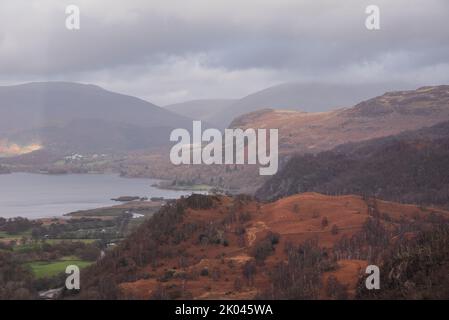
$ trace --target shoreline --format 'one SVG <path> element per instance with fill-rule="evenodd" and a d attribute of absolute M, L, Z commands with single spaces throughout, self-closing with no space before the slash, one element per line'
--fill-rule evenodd
<path fill-rule="evenodd" d="M 111 200 L 139 196 L 139 202 L 151 202 L 146 200 L 150 199 L 154 202 L 167 201 L 196 192 L 205 193 L 206 190 L 184 188 L 180 190 L 162 188 L 160 183 L 167 183 L 166 180 L 143 177 L 124 177 L 116 173 L 110 173 L 68 174 L 58 175 L 29 172 L 13 172 L 12 175 L 21 175 L 19 180 L 9 174 L 5 176 L 2 184 L 4 205 L 1 209 L 0 217 L 7 219 L 21 217 L 31 220 L 47 219 L 67 219 L 67 215 L 75 212 L 101 209 L 125 205 L 135 201 L 125 202 Z M 69 179 L 33 178 L 33 176 L 39 177 L 70 176 L 77 177 L 74 179 Z M 92 179 L 96 182 L 95 187 L 91 188 L 91 192 L 84 190 L 84 185 L 89 185 Z M 32 196 L 35 189 L 41 193 L 36 196 Z M 88 176 L 99 176 L 99 181 L 94 178 L 89 179 Z M 129 184 L 121 179 L 128 179 L 133 182 Z M 10 187 L 14 181 L 18 181 L 14 186 Z M 84 181 L 82 176 L 89 180 Z"/>

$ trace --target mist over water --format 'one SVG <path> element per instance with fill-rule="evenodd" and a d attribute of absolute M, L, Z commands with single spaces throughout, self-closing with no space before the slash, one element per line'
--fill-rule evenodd
<path fill-rule="evenodd" d="M 10 174 L 0 175 L 0 217 L 10 218 L 20 216 L 28 218 L 39 218 L 59 216 L 71 212 L 120 204 L 120 203 L 109 199 L 124 196 L 178 198 L 183 195 L 187 195 L 192 192 L 186 191 L 163 190 L 151 186 L 159 181 L 155 179 L 132 178 L 124 178 L 111 174 L 84 174 L 62 175 L 49 175 L 25 173 L 14 173 Z"/>

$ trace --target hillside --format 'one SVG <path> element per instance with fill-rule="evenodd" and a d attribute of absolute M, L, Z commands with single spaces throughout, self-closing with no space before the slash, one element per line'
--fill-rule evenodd
<path fill-rule="evenodd" d="M 403 202 L 449 206 L 449 176 L 441 173 L 449 172 L 449 122 L 444 122 L 434 126 L 393 136 L 337 146 L 335 149 L 315 154 L 298 155 L 289 160 L 282 170 L 267 181 L 256 193 L 260 199 L 271 200 L 301 192 L 318 192 L 328 194 L 357 194 L 375 196 L 385 199 Z"/>
<path fill-rule="evenodd" d="M 166 106 L 163 107 L 170 111 L 189 118 L 202 121 L 210 124 L 217 128 L 221 129 L 225 128 L 228 123 L 224 123 L 223 120 L 218 118 L 217 115 L 225 111 L 230 105 L 236 101 L 232 99 L 204 99 L 202 100 L 195 100 L 178 103 Z"/>
<path fill-rule="evenodd" d="M 167 136 L 172 128 L 192 126 L 189 119 L 173 113 L 138 98 L 107 91 L 97 86 L 63 82 L 42 82 L 11 86 L 0 86 L 0 112 L 2 116 L 0 120 L 0 138 L 5 150 L 7 145 L 27 146 L 34 144 L 38 144 L 45 148 L 74 151 L 93 150 L 97 152 L 114 149 L 118 150 L 140 148 L 163 144 L 167 144 L 168 140 Z"/>
<path fill-rule="evenodd" d="M 424 87 L 416 90 L 391 92 L 360 103 L 352 107 L 317 113 L 310 113 L 288 110 L 277 110 L 267 109 L 244 115 L 232 121 L 231 127 L 248 128 L 279 128 L 279 140 L 280 152 L 284 154 L 293 153 L 314 153 L 325 150 L 329 150 L 338 145 L 354 141 L 358 141 L 397 134 L 407 130 L 413 130 L 432 125 L 440 122 L 449 120 L 449 86 L 437 86 L 433 87 Z"/>
<path fill-rule="evenodd" d="M 115 157 L 104 163 L 70 163 L 69 168 L 60 168 L 61 156 L 44 158 L 47 153 L 41 152 L 32 158 L 24 156 L 1 162 L 10 165 L 15 164 L 18 170 L 64 170 L 70 172 L 79 172 L 79 166 L 101 171 L 107 169 L 132 177 L 148 177 L 172 180 L 174 184 L 186 185 L 206 184 L 230 190 L 234 193 L 253 193 L 262 186 L 267 178 L 258 175 L 258 165 L 172 165 L 168 158 L 170 149 L 167 145 L 170 127 L 145 127 L 94 120 L 86 121 L 81 119 L 73 121 L 62 128 L 50 127 L 20 133 L 12 141 L 31 141 L 33 137 L 38 136 L 49 142 L 46 146 L 51 146 L 69 152 L 74 148 L 78 148 L 97 153 L 102 149 L 106 153 L 122 152 L 119 158 Z M 317 154 L 343 144 L 396 135 L 408 130 L 415 130 L 449 120 L 449 86 L 422 87 L 416 90 L 391 92 L 360 103 L 353 107 L 318 113 L 267 109 L 244 115 L 233 122 L 233 127 L 250 128 L 279 128 L 280 169 L 284 166 L 290 157 L 296 154 Z M 353 186 L 350 190 L 340 184 L 335 192 L 361 193 Z M 402 195 L 394 200 L 413 201 L 417 199 L 416 194 L 406 196 Z M 269 192 L 271 197 L 279 196 L 285 189 L 281 188 L 275 192 Z M 29 150 L 37 145 L 22 145 L 21 150 Z M 438 198 L 444 198 L 444 191 L 437 191 Z M 293 187 L 289 194 L 304 190 Z M 329 192 L 327 188 L 316 191 Z M 376 191 L 372 194 L 387 194 Z M 397 159 L 404 159 L 399 155 L 395 155 Z M 420 195 L 422 200 L 427 195 Z M 192 127 L 190 121 L 187 127 Z"/>
<path fill-rule="evenodd" d="M 279 128 L 279 134 L 280 170 L 294 154 L 316 154 L 350 142 L 366 141 L 378 138 L 396 135 L 409 130 L 417 130 L 449 120 L 449 86 L 437 86 L 421 88 L 416 90 L 392 92 L 360 103 L 353 107 L 318 113 L 310 113 L 288 110 L 280 110 L 264 109 L 240 117 L 233 121 L 232 127 L 245 128 Z M 121 168 L 123 175 L 155 177 L 179 181 L 189 184 L 208 184 L 232 190 L 236 192 L 252 194 L 263 185 L 267 178 L 258 175 L 258 165 L 188 165 L 174 166 L 167 162 L 168 149 L 157 153 L 143 153 L 135 154 L 127 159 Z M 263 198 L 278 198 L 284 191 L 283 187 L 278 190 L 268 190 Z M 294 181 L 289 194 L 305 191 L 296 188 Z M 339 186 L 338 192 L 349 191 L 345 187 Z M 403 157 L 399 155 L 393 155 L 402 162 Z M 359 193 L 358 189 L 350 189 L 355 193 Z M 405 196 L 402 200 L 414 200 Z M 327 192 L 327 189 L 320 189 L 316 191 Z M 437 196 L 444 199 L 444 190 L 442 195 Z M 379 112 L 382 108 L 389 111 Z M 312 165 L 308 169 L 313 170 Z"/>
<path fill-rule="evenodd" d="M 353 105 L 360 101 L 383 93 L 390 87 L 388 83 L 364 85 L 324 84 L 310 83 L 289 82 L 273 86 L 252 93 L 239 99 L 207 99 L 187 101 L 170 105 L 163 107 L 168 110 L 187 117 L 201 120 L 211 124 L 220 129 L 226 128 L 235 118 L 245 114 L 267 108 L 278 109 L 289 109 L 307 112 L 322 112 L 341 107 Z"/>
<path fill-rule="evenodd" d="M 370 297 L 360 286 L 366 265 L 372 262 L 384 267 L 382 282 L 384 297 L 398 294 L 400 299 L 429 295 L 433 297 L 447 297 L 448 276 L 441 267 L 449 264 L 449 246 L 448 211 L 431 208 L 423 208 L 349 195 L 335 197 L 312 193 L 306 193 L 285 198 L 272 203 L 263 204 L 243 196 L 233 197 L 194 195 L 165 207 L 94 266 L 87 269 L 83 275 L 84 285 L 78 298 L 103 299 L 127 298 L 148 299 L 250 299 L 254 298 L 287 299 L 334 299 Z M 428 253 L 442 263 L 430 266 L 414 262 L 424 248 L 434 248 Z M 409 253 L 402 261 L 392 259 L 404 249 Z M 423 272 L 430 272 L 433 281 L 419 276 Z M 399 264 L 406 265 L 408 269 L 397 269 Z M 412 283 L 412 292 L 403 290 Z M 394 282 L 395 278 L 402 280 L 399 286 Z M 386 275 L 395 270 L 393 279 Z M 427 237 L 432 232 L 432 241 Z"/>
<path fill-rule="evenodd" d="M 254 93 L 237 100 L 232 104 L 220 113 L 216 114 L 215 118 L 226 125 L 230 124 L 234 118 L 245 114 L 263 109 L 288 109 L 305 112 L 322 112 L 334 109 L 353 105 L 360 101 L 379 95 L 387 91 L 389 87 L 388 83 L 364 85 L 325 84 L 309 83 L 289 82 L 270 87 Z"/>

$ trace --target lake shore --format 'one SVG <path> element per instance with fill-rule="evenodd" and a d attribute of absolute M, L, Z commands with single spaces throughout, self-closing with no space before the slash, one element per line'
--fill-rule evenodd
<path fill-rule="evenodd" d="M 137 196 L 142 199 L 175 199 L 196 192 L 207 192 L 202 190 L 175 190 L 163 189 L 157 186 L 162 180 L 142 178 L 127 178 L 114 174 L 74 174 L 54 175 L 31 173 L 13 173 L 0 176 L 0 217 L 8 218 L 22 216 L 30 219 L 60 217 L 71 212 L 114 206 L 118 203 L 110 199 L 130 195 Z"/>

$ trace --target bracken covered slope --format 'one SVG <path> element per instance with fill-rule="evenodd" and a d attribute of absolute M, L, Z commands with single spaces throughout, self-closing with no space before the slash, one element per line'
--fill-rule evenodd
<path fill-rule="evenodd" d="M 317 113 L 310 113 L 288 110 L 277 110 L 267 109 L 243 115 L 232 122 L 231 127 L 250 128 L 274 128 L 279 130 L 279 145 L 281 154 L 298 153 L 314 153 L 331 149 L 340 144 L 394 135 L 407 130 L 414 130 L 436 124 L 440 122 L 449 120 L 449 86 L 437 86 L 433 87 L 423 87 L 416 90 L 391 92 L 362 102 L 352 107 Z"/>
<path fill-rule="evenodd" d="M 449 212 L 433 208 L 423 208 L 355 196 L 341 196 L 335 197 L 312 193 L 306 193 L 285 198 L 272 203 L 263 204 L 246 197 L 201 196 L 196 194 L 164 208 L 115 249 L 83 274 L 83 287 L 78 298 L 103 299 L 127 298 L 152 299 L 250 299 L 254 298 L 299 299 L 370 298 L 369 294 L 360 289 L 367 264 L 389 265 L 390 270 L 384 270 L 385 295 L 395 294 L 398 290 L 387 273 L 397 267 L 394 257 L 407 248 L 411 258 L 415 249 L 431 246 L 447 247 L 449 239 L 447 229 Z M 439 286 L 449 281 L 443 274 L 439 284 L 434 284 L 434 294 L 445 295 Z M 449 260 L 447 250 L 432 250 L 446 264 Z M 416 295 L 423 294 L 422 279 L 418 277 L 414 281 Z M 422 265 L 413 260 L 410 266 L 424 272 Z M 434 240 L 422 241 L 430 230 Z M 403 278 L 412 277 L 399 271 L 398 276 Z M 441 272 L 435 272 L 435 276 L 441 276 Z M 403 294 L 400 298 L 411 298 Z"/>

